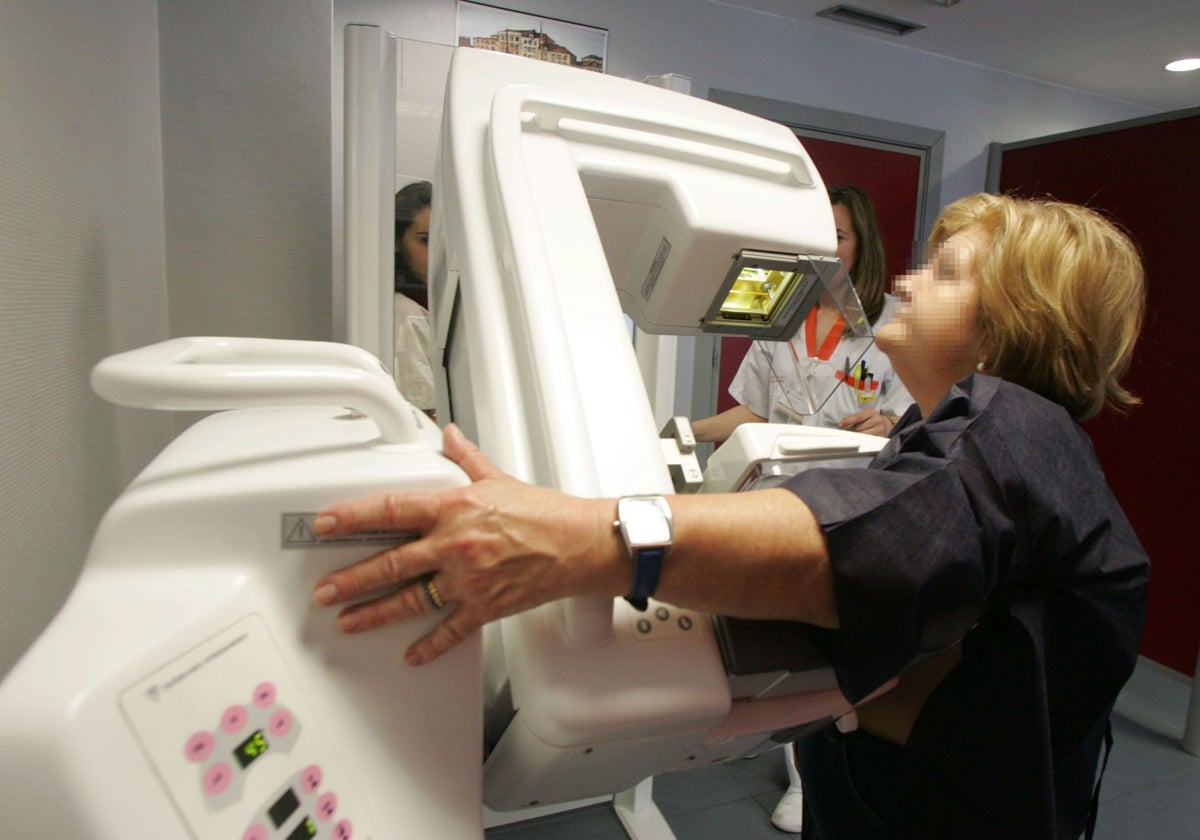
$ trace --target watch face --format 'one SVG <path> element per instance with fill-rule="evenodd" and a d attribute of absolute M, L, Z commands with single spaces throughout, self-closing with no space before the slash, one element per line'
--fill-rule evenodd
<path fill-rule="evenodd" d="M 648 546 L 669 544 L 672 538 L 668 507 L 664 512 L 665 502 L 657 498 L 625 498 L 620 501 L 619 515 L 626 538 L 631 546 Z"/>

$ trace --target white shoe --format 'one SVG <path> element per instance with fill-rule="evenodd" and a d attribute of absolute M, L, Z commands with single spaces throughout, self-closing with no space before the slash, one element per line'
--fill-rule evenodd
<path fill-rule="evenodd" d="M 790 785 L 775 808 L 771 818 L 772 824 L 780 830 L 788 833 L 797 834 L 801 833 L 803 821 L 803 794 L 801 786 Z"/>

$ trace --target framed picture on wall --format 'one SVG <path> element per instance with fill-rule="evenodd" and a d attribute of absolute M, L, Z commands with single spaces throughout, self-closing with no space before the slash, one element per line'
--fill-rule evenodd
<path fill-rule="evenodd" d="M 543 61 L 586 69 L 603 73 L 605 69 L 608 30 L 464 0 L 457 0 L 457 45 L 518 55 Z"/>

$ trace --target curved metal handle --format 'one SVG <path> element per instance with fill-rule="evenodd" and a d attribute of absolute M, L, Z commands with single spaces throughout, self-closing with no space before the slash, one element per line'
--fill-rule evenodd
<path fill-rule="evenodd" d="M 375 357 L 358 347 L 330 342 L 234 337 L 190 337 L 174 339 L 107 357 L 94 367 L 90 381 L 95 392 L 110 402 L 135 407 L 165 410 L 215 410 L 286 405 L 343 405 L 360 411 L 374 419 L 385 443 L 409 443 L 417 441 L 417 423 L 413 409 L 399 393 L 392 378 Z"/>

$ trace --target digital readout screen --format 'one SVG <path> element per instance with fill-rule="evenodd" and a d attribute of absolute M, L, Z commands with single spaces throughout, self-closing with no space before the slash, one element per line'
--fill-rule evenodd
<path fill-rule="evenodd" d="M 288 834 L 286 840 L 304 840 L 315 836 L 317 830 L 315 824 L 311 818 L 306 817 L 301 822 L 292 832 Z"/>
<path fill-rule="evenodd" d="M 269 744 L 261 729 L 254 732 L 234 749 L 234 755 L 242 768 L 246 767 L 256 760 L 269 749 Z"/>
<path fill-rule="evenodd" d="M 280 828 L 283 824 L 299 807 L 300 803 L 292 788 L 288 788 L 286 792 L 268 809 L 268 814 L 275 828 Z"/>

